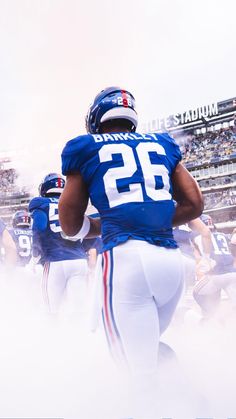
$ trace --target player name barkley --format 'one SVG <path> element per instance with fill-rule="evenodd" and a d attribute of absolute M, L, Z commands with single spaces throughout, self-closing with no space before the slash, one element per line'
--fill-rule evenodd
<path fill-rule="evenodd" d="M 154 133 L 146 134 L 132 133 L 128 132 L 130 133 L 116 133 L 110 134 L 106 133 L 102 134 L 93 134 L 92 137 L 93 137 L 95 142 L 100 142 L 115 141 L 119 141 L 138 140 L 136 141 L 143 140 L 153 140 L 158 141 L 157 137 Z"/>

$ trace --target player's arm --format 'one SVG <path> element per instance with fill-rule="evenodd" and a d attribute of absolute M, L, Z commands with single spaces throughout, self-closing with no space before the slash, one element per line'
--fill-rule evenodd
<path fill-rule="evenodd" d="M 59 202 L 59 218 L 61 227 L 64 233 L 69 237 L 77 235 L 83 227 L 85 218 L 84 217 L 85 212 L 87 208 L 89 196 L 86 185 L 80 173 L 77 172 L 72 174 L 67 175 L 66 183 L 63 192 L 60 197 Z M 101 226 L 100 219 L 95 219 L 88 217 L 90 225 L 88 228 L 88 232 L 86 235 L 87 238 L 91 238 L 100 235 L 101 231 Z"/>
<path fill-rule="evenodd" d="M 200 218 L 196 218 L 198 219 L 191 220 L 189 223 L 189 227 L 195 232 L 198 233 L 201 237 L 203 253 L 204 253 L 204 256 L 209 257 L 213 246 L 212 241 L 210 228 L 206 226 Z"/>
<path fill-rule="evenodd" d="M 48 219 L 46 213 L 40 209 L 35 209 L 32 214 L 33 221 L 32 228 L 33 232 L 41 232 L 45 231 L 47 227 Z"/>
<path fill-rule="evenodd" d="M 41 258 L 42 253 L 43 255 L 43 250 L 41 245 L 40 234 L 37 230 L 33 230 L 32 239 L 32 260 L 35 264 L 38 263 Z"/>
<path fill-rule="evenodd" d="M 188 222 L 200 216 L 202 212 L 204 207 L 203 198 L 199 187 L 196 181 L 184 166 L 180 163 L 178 163 L 172 175 L 173 194 L 173 198 L 177 203 L 176 210 L 173 219 L 173 226 L 177 226 Z"/>
<path fill-rule="evenodd" d="M 5 229 L 2 234 L 2 245 L 4 249 L 5 253 L 5 264 L 8 266 L 12 266 L 16 264 L 17 260 L 17 251 L 15 243 L 12 237 L 7 229 Z"/>
<path fill-rule="evenodd" d="M 32 213 L 33 224 L 32 225 L 32 252 L 31 265 L 34 266 L 39 262 L 43 253 L 43 250 L 41 244 L 41 234 L 47 229 L 47 225 L 48 221 L 46 213 L 42 210 L 38 208 L 36 208 Z"/>
<path fill-rule="evenodd" d="M 202 221 L 199 217 L 198 219 L 193 220 L 188 224 L 191 229 L 198 234 L 197 238 L 200 238 L 201 247 L 200 249 L 198 245 L 194 239 L 193 244 L 196 250 L 197 248 L 199 252 L 195 252 L 196 262 L 197 263 L 196 268 L 196 277 L 199 281 L 201 279 L 213 269 L 215 265 L 214 259 L 211 259 L 211 252 L 213 247 L 211 231 Z"/>

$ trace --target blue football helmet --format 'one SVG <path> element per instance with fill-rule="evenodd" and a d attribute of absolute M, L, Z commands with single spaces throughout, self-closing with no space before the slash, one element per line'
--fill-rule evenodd
<path fill-rule="evenodd" d="M 138 120 L 137 114 L 135 108 L 135 100 L 132 94 L 127 91 L 122 89 L 119 87 L 110 87 L 101 91 L 95 98 L 88 111 L 86 118 L 86 129 L 88 133 L 95 134 L 100 132 L 100 125 L 104 122 L 110 120 L 119 119 L 126 120 L 130 121 L 132 125 L 131 130 L 133 132 L 135 131 L 137 126 Z"/>
<path fill-rule="evenodd" d="M 214 229 L 215 227 L 212 219 L 211 216 L 210 216 L 206 214 L 202 214 L 200 217 L 200 218 L 206 226 L 207 225 L 210 229 Z"/>
<path fill-rule="evenodd" d="M 60 175 L 56 173 L 50 173 L 44 178 L 42 182 L 39 186 L 39 192 L 40 196 L 45 197 L 49 194 L 61 194 L 63 190 L 65 185 L 65 182 L 64 178 Z"/>
<path fill-rule="evenodd" d="M 30 227 L 31 223 L 31 218 L 29 213 L 25 210 L 18 210 L 13 216 L 12 222 L 13 228 L 19 228 L 19 227 L 23 228 Z"/>

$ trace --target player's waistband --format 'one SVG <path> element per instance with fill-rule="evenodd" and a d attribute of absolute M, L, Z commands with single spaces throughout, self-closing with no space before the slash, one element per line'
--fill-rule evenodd
<path fill-rule="evenodd" d="M 128 239 L 128 240 L 124 242 L 119 244 L 119 246 L 125 245 L 127 247 L 132 247 L 132 248 L 136 247 L 136 248 L 140 247 L 144 247 L 157 246 L 153 243 L 151 243 L 147 241 L 139 239 Z M 164 246 L 163 246 L 158 246 L 156 247 L 165 248 Z"/>
<path fill-rule="evenodd" d="M 167 243 L 161 243 L 161 244 L 142 239 L 137 238 L 122 238 L 124 239 L 117 240 L 114 242 L 110 242 L 106 244 L 104 242 L 103 251 L 102 249 L 103 252 L 111 249 L 111 248 L 124 246 L 128 249 L 129 248 L 143 248 L 141 249 L 147 248 L 154 247 L 167 250 L 179 250 L 175 243 L 171 243 L 170 245 L 164 245 Z"/>

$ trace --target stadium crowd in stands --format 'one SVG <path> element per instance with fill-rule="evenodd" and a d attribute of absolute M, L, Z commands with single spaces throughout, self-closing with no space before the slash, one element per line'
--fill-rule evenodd
<path fill-rule="evenodd" d="M 229 189 L 225 189 L 227 190 L 211 192 L 213 193 L 204 194 L 204 199 L 205 209 L 209 209 L 225 207 L 229 206 L 236 205 L 236 190 Z"/>
<path fill-rule="evenodd" d="M 191 165 L 191 166 L 200 165 L 204 163 L 212 163 L 216 162 L 232 157 L 236 157 L 236 134 L 234 128 L 227 128 L 212 132 L 207 132 L 204 134 L 194 135 L 194 134 L 186 136 L 186 141 L 181 145 L 182 152 L 184 156 L 183 161 L 187 167 Z"/>
<path fill-rule="evenodd" d="M 12 192 L 14 189 L 15 191 L 15 181 L 17 177 L 17 173 L 16 173 L 15 169 L 9 169 L 5 170 L 0 170 L 0 186 L 1 192 Z"/>
<path fill-rule="evenodd" d="M 22 187 L 20 188 L 16 181 L 18 177 L 18 173 L 15 169 L 11 168 L 12 169 L 0 169 L 0 197 L 13 197 L 21 195 L 28 194 L 29 190 L 29 187 Z"/>
<path fill-rule="evenodd" d="M 214 187 L 219 187 L 229 186 L 233 184 L 236 184 L 236 174 L 228 175 L 217 177 L 209 177 L 206 179 L 200 179 L 198 182 L 202 190 L 207 189 Z"/>

